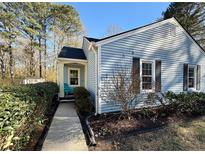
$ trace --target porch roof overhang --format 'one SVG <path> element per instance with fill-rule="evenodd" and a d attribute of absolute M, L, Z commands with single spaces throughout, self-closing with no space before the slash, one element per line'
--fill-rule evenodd
<path fill-rule="evenodd" d="M 74 63 L 85 64 L 83 65 L 87 64 L 87 60 L 79 59 L 65 58 L 57 58 L 57 61 L 60 63 Z"/>
<path fill-rule="evenodd" d="M 67 47 L 65 46 L 60 50 L 62 51 L 58 54 L 58 58 L 66 58 L 75 59 L 86 60 L 86 57 L 84 53 L 83 49 L 71 47 Z"/>

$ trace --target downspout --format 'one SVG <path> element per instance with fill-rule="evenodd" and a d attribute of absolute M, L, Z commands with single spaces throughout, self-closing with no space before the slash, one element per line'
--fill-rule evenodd
<path fill-rule="evenodd" d="M 95 68 L 96 73 L 95 71 L 97 79 L 96 80 L 96 94 L 95 107 L 96 107 L 95 114 L 96 116 L 98 113 L 98 56 L 99 52 L 97 55 L 97 52 L 94 48 L 92 43 L 93 50 L 95 54 L 95 62 L 96 70 Z"/>

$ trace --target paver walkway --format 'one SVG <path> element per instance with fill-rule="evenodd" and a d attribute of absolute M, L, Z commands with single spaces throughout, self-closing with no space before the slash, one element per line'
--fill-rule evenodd
<path fill-rule="evenodd" d="M 52 122 L 46 138 L 43 145 L 42 150 L 43 151 L 88 151 L 88 147 L 87 147 L 85 139 L 81 125 L 79 118 L 74 108 L 74 104 L 72 103 L 61 103 L 59 105 Z"/>

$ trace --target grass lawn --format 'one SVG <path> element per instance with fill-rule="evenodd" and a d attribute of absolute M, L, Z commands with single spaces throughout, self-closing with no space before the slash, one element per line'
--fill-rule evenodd
<path fill-rule="evenodd" d="M 204 116 L 197 118 L 183 121 L 170 123 L 169 125 L 162 129 L 146 133 L 140 134 L 131 134 L 127 136 L 120 136 L 118 135 L 114 137 L 110 138 L 96 138 L 97 142 L 97 147 L 93 148 L 90 148 L 90 150 L 168 150 L 166 151 L 175 150 L 205 150 L 205 116 Z"/>

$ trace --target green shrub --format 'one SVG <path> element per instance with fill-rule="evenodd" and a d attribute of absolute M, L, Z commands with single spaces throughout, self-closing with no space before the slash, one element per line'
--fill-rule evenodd
<path fill-rule="evenodd" d="M 182 92 L 178 94 L 171 92 L 167 92 L 165 96 L 165 99 L 167 103 L 166 105 L 164 104 L 156 108 L 143 108 L 139 111 L 139 115 L 143 116 L 142 117 L 151 119 L 155 120 L 158 118 L 162 117 L 166 117 L 172 114 L 182 115 L 200 115 L 205 114 L 205 94 L 203 93 L 184 93 Z"/>
<path fill-rule="evenodd" d="M 88 91 L 83 87 L 78 87 L 74 88 L 73 92 L 75 97 L 77 98 L 81 98 L 90 97 L 90 95 Z"/>
<path fill-rule="evenodd" d="M 94 107 L 91 101 L 90 95 L 88 91 L 83 87 L 75 87 L 73 91 L 75 99 L 75 103 L 78 111 L 82 114 L 84 115 L 88 115 L 93 112 L 94 112 Z"/>
<path fill-rule="evenodd" d="M 166 98 L 170 105 L 167 106 L 173 111 L 174 109 L 177 113 L 194 114 L 201 114 L 205 113 L 205 94 L 203 93 L 181 93 L 177 94 L 170 92 L 168 94 L 167 92 Z"/>
<path fill-rule="evenodd" d="M 39 119 L 44 118 L 45 115 L 48 109 L 51 105 L 53 96 L 58 93 L 58 87 L 56 83 L 44 82 L 46 83 L 41 83 L 15 86 L 11 87 L 5 87 L 0 89 L 0 150 L 8 150 L 6 149 L 15 150 L 22 150 L 29 140 L 31 135 L 35 128 L 36 123 L 38 123 Z"/>

